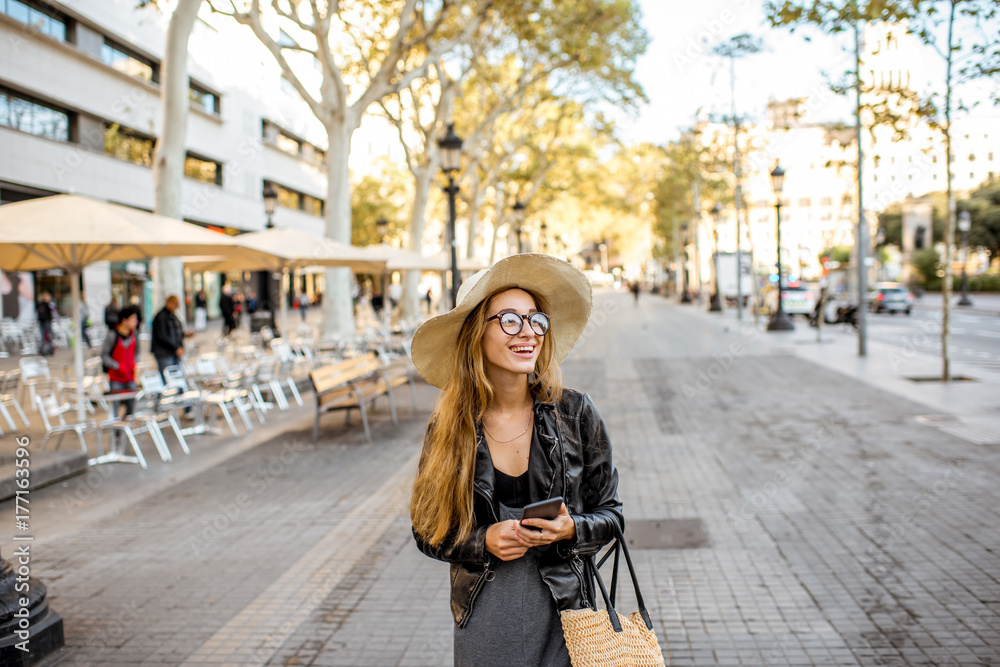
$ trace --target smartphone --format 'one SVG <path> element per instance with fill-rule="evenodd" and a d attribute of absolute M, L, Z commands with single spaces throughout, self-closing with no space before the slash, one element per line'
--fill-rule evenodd
<path fill-rule="evenodd" d="M 563 503 L 563 498 L 560 496 L 527 505 L 522 510 L 521 521 L 530 518 L 539 518 L 549 520 L 556 518 Z M 540 532 L 541 529 L 533 526 L 523 526 Z"/>

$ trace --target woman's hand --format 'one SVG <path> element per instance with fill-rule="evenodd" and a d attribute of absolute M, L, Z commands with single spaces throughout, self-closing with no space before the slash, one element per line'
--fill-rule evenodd
<path fill-rule="evenodd" d="M 522 543 L 517 536 L 518 527 L 516 519 L 493 524 L 487 529 L 485 544 L 487 551 L 503 561 L 515 560 L 522 557 L 530 546 Z"/>
<path fill-rule="evenodd" d="M 563 502 L 556 518 L 551 520 L 541 519 L 525 519 L 515 526 L 518 543 L 528 548 L 545 545 L 554 542 L 575 537 L 575 523 Z M 541 529 L 541 532 L 527 528 L 533 526 Z"/>

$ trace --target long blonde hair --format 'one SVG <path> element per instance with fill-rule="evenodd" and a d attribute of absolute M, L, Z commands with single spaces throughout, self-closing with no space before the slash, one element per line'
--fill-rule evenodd
<path fill-rule="evenodd" d="M 457 356 L 451 377 L 443 391 L 429 421 L 410 504 L 411 521 L 416 535 L 432 546 L 438 546 L 447 539 L 458 542 L 467 538 L 474 527 L 473 504 L 473 484 L 477 452 L 476 427 L 494 398 L 493 386 L 486 374 L 483 347 L 483 340 L 488 322 L 486 316 L 490 304 L 495 296 L 510 289 L 522 289 L 532 297 L 538 310 L 548 312 L 548 303 L 530 290 L 515 286 L 509 286 L 497 290 L 477 305 L 465 319 L 457 340 Z M 542 402 L 553 403 L 559 400 L 563 387 L 560 369 L 553 359 L 554 351 L 552 343 L 543 343 L 536 364 L 536 371 L 529 379 L 529 391 Z"/>

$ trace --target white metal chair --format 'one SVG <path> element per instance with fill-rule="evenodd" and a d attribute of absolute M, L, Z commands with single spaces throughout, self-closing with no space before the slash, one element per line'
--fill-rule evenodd
<path fill-rule="evenodd" d="M 82 380 L 83 392 L 85 396 L 91 393 L 97 387 L 104 389 L 105 379 L 103 373 L 102 361 L 100 357 L 93 357 L 84 362 L 84 374 Z M 66 370 L 72 377 L 65 379 L 53 377 L 58 396 L 62 399 L 68 397 L 74 401 L 78 384 L 71 366 Z M 95 410 L 91 401 L 85 398 L 84 409 L 93 414 Z"/>
<path fill-rule="evenodd" d="M 248 414 L 250 407 L 243 399 L 239 387 L 241 377 L 240 374 L 233 374 L 223 380 L 222 388 L 204 394 L 205 403 L 209 410 L 210 427 L 214 427 L 216 419 L 216 412 L 211 408 L 218 408 L 234 436 L 239 435 L 229 408 L 233 407 L 242 420 L 247 432 L 253 431 L 253 427 Z"/>
<path fill-rule="evenodd" d="M 83 434 L 97 430 L 97 424 L 93 419 L 82 422 L 67 423 L 64 417 L 66 413 L 75 414 L 75 407 L 67 403 L 60 403 L 56 395 L 52 390 L 46 389 L 38 392 L 34 397 L 36 408 L 40 414 L 46 431 L 40 450 L 44 452 L 48 443 L 53 434 L 60 434 L 56 444 L 56 450 L 60 446 L 63 438 L 67 432 L 74 432 L 78 435 L 82 451 L 87 452 L 87 445 Z"/>
<path fill-rule="evenodd" d="M 108 432 L 112 434 L 121 433 L 126 437 L 131 447 L 142 468 L 147 468 L 147 464 L 135 436 L 147 432 L 163 462 L 171 462 L 172 458 L 161 431 L 157 413 L 159 394 L 141 391 L 134 398 L 133 412 L 121 418 L 114 418 L 102 421 L 97 426 L 97 435 L 99 448 L 103 448 L 103 435 Z"/>
<path fill-rule="evenodd" d="M 276 407 L 282 411 L 288 410 L 289 404 L 279 382 L 277 373 L 278 363 L 276 359 L 270 358 L 261 361 L 257 368 L 252 389 L 254 396 L 263 410 L 267 410 Z M 268 393 L 273 402 L 265 401 L 264 393 Z"/>
<path fill-rule="evenodd" d="M 35 355 L 22 357 L 19 361 L 20 381 L 20 397 L 23 402 L 24 398 L 27 391 L 30 405 L 35 406 L 38 384 L 51 384 L 52 378 L 48 360 L 44 357 Z"/>
<path fill-rule="evenodd" d="M 5 372 L 0 372 L 0 416 L 2 416 L 12 431 L 16 432 L 18 427 L 11 414 L 8 408 L 12 406 L 24 424 L 25 428 L 30 428 L 30 423 L 15 395 L 16 388 L 19 380 L 20 374 L 20 370 L 12 370 Z"/>

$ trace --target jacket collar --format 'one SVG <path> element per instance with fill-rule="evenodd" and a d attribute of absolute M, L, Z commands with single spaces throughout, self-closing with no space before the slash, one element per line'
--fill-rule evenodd
<path fill-rule="evenodd" d="M 533 406 L 534 427 L 529 455 L 528 486 L 530 496 L 534 498 L 546 499 L 562 493 L 561 484 L 557 485 L 556 481 L 561 478 L 560 472 L 563 467 L 558 437 L 556 405 L 542 402 L 535 396 Z M 474 487 L 492 499 L 494 490 L 495 474 L 487 443 L 483 431 L 481 422 L 476 424 L 477 450 Z"/>

